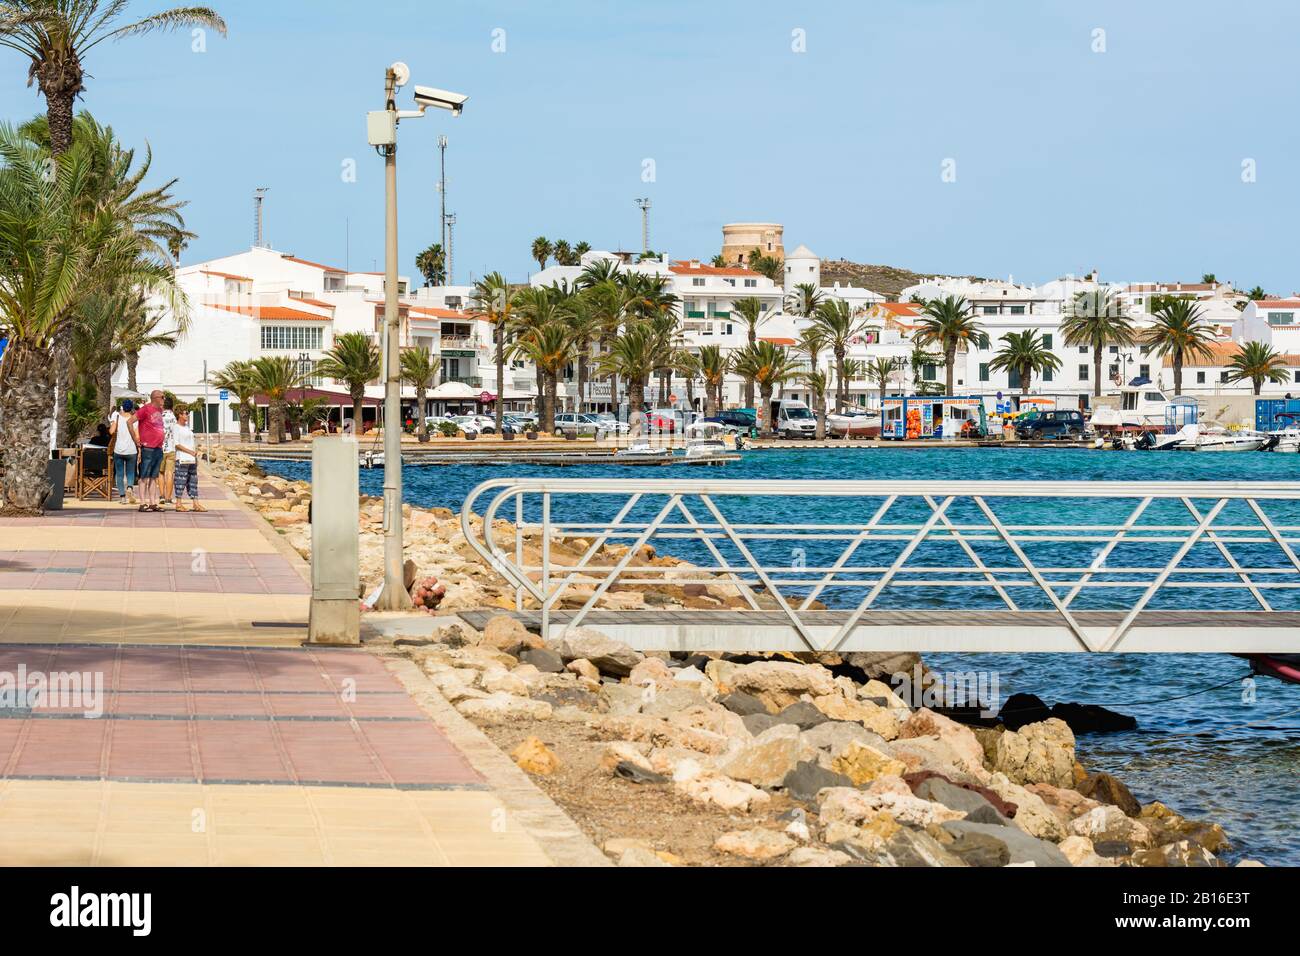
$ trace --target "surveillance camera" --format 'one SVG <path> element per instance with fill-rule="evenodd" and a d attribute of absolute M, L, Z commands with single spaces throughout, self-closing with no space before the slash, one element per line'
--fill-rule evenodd
<path fill-rule="evenodd" d="M 394 73 L 395 85 L 398 88 L 405 86 L 410 80 L 410 69 L 408 65 L 400 60 L 391 65 L 390 70 Z"/>
<path fill-rule="evenodd" d="M 422 108 L 436 108 L 449 110 L 455 115 L 459 115 L 468 99 L 467 95 L 452 92 L 435 88 L 416 86 L 414 93 L 415 103 Z"/>

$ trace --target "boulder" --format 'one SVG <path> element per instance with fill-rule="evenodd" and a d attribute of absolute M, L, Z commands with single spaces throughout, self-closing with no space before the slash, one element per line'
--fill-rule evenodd
<path fill-rule="evenodd" d="M 654 716 L 671 717 L 685 711 L 702 707 L 704 700 L 695 689 L 683 686 L 671 686 L 666 690 L 655 690 L 656 684 L 643 689 L 642 713 Z M 719 726 L 709 728 L 719 732 L 730 732 L 742 726 L 740 719 L 720 708 L 717 711 L 735 719 L 735 723 L 724 723 L 728 730 L 721 729 L 723 722 L 715 718 L 712 723 Z M 705 725 L 698 722 L 694 725 L 701 726 Z"/>
<path fill-rule="evenodd" d="M 887 745 L 883 737 L 867 729 L 861 723 L 846 721 L 829 721 L 803 732 L 800 737 L 805 747 L 825 752 L 832 758 L 839 755 L 851 742 L 857 742 L 871 746 L 883 751 Z"/>
<path fill-rule="evenodd" d="M 899 727 L 898 736 L 902 739 L 912 739 L 922 737 L 936 737 L 949 744 L 964 757 L 965 763 L 972 770 L 982 768 L 984 764 L 984 750 L 976 736 L 970 729 L 944 716 L 926 708 L 921 708 L 910 715 Z"/>
<path fill-rule="evenodd" d="M 521 663 L 529 664 L 535 667 L 542 673 L 565 673 L 565 665 L 560 655 L 556 652 L 546 648 L 538 648 L 526 647 L 520 651 L 519 656 Z"/>
<path fill-rule="evenodd" d="M 789 853 L 784 860 L 785 865 L 796 867 L 836 867 L 845 865 L 852 862 L 852 857 L 845 853 L 827 848 L 809 846 L 798 847 Z"/>
<path fill-rule="evenodd" d="M 1049 719 L 1041 722 L 1025 725 L 1018 731 L 1008 731 L 998 738 L 994 768 L 1003 773 L 1014 782 L 1021 784 L 1044 782 L 1060 787 L 1069 787 L 1073 781 L 1075 741 L 1073 734 L 1064 722 L 1056 719 Z"/>
<path fill-rule="evenodd" d="M 685 687 L 693 689 L 702 696 L 710 700 L 717 696 L 717 689 L 701 669 L 687 666 L 673 671 L 673 682 L 676 687 Z"/>
<path fill-rule="evenodd" d="M 792 799 L 808 803 L 815 802 L 820 791 L 829 787 L 853 787 L 853 781 L 845 775 L 830 770 L 810 761 L 799 761 L 787 775 L 781 784 Z"/>
<path fill-rule="evenodd" d="M 684 779 L 674 778 L 676 789 L 697 802 L 715 805 L 726 811 L 748 811 L 755 807 L 770 802 L 770 795 L 747 783 L 707 772 Z"/>
<path fill-rule="evenodd" d="M 841 655 L 845 664 L 860 671 L 864 680 L 886 680 L 894 674 L 904 674 L 911 675 L 921 663 L 920 656 L 913 652 L 852 652 Z"/>
<path fill-rule="evenodd" d="M 1074 867 L 1094 867 L 1111 866 L 1111 862 L 1100 857 L 1095 851 L 1092 841 L 1085 837 L 1078 835 L 1071 835 L 1059 843 L 1058 847 Z"/>
<path fill-rule="evenodd" d="M 945 848 L 969 867 L 1000 867 L 1008 865 L 1011 861 L 1011 854 L 1006 842 L 988 833 L 970 831 L 959 835 Z"/>
<path fill-rule="evenodd" d="M 987 836 L 1002 843 L 1007 847 L 1010 864 L 1032 864 L 1037 866 L 1066 867 L 1071 865 L 1066 856 L 1052 843 L 1038 839 L 1014 827 L 1004 827 L 961 820 L 942 823 L 943 828 L 959 840 L 965 835 L 975 833 Z"/>
<path fill-rule="evenodd" d="M 498 692 L 525 697 L 529 696 L 529 687 L 526 681 L 520 677 L 502 668 L 495 668 L 484 671 L 480 674 L 479 683 L 482 688 L 490 694 Z"/>
<path fill-rule="evenodd" d="M 814 696 L 829 695 L 835 691 L 834 679 L 831 673 L 820 665 L 808 665 L 785 661 L 758 661 L 738 667 L 727 676 L 724 683 L 732 689 L 747 692 L 759 698 L 770 713 L 775 714 L 797 701 L 804 693 Z"/>
<path fill-rule="evenodd" d="M 1127 816 L 1138 817 L 1142 811 L 1142 807 L 1125 784 L 1117 778 L 1107 773 L 1099 772 L 1088 776 L 1086 780 L 1078 788 L 1079 793 L 1098 802 L 1119 807 Z"/>
<path fill-rule="evenodd" d="M 892 741 L 890 748 L 891 754 L 906 764 L 908 773 L 931 772 L 945 777 L 955 782 L 979 784 L 986 784 L 988 775 L 982 764 L 972 766 L 969 755 L 960 751 L 948 741 L 938 737 L 927 736 Z"/>
<path fill-rule="evenodd" d="M 738 830 L 725 833 L 716 839 L 713 845 L 715 850 L 753 860 L 767 860 L 786 855 L 798 845 L 786 835 L 775 831 L 761 828 L 746 830 Z"/>
<path fill-rule="evenodd" d="M 1155 848 L 1137 850 L 1130 859 L 1132 865 L 1146 867 L 1214 867 L 1220 865 L 1212 853 L 1189 839 Z"/>
<path fill-rule="evenodd" d="M 753 695 L 741 692 L 732 692 L 718 697 L 718 702 L 729 710 L 743 717 L 755 714 L 767 715 L 767 709 L 761 700 Z"/>
<path fill-rule="evenodd" d="M 882 810 L 901 823 L 919 826 L 959 819 L 963 815 L 942 805 L 916 798 L 899 777 L 877 779 L 866 791 L 846 788 L 831 788 L 822 792 L 819 815 L 823 826 L 834 821 L 857 826 L 875 817 Z"/>
<path fill-rule="evenodd" d="M 906 765 L 869 745 L 854 741 L 848 744 L 831 762 L 830 770 L 847 776 L 854 786 L 863 786 L 881 777 L 899 776 L 906 771 Z"/>
<path fill-rule="evenodd" d="M 1004 818 L 1000 821 L 994 820 L 981 822 L 1005 822 L 1015 818 L 1017 811 L 1016 805 L 1005 800 L 995 791 L 987 787 L 970 783 L 960 783 L 929 771 L 905 774 L 904 779 L 912 790 L 919 795 L 918 790 L 927 780 L 937 780 L 944 784 L 968 791 L 980 797 L 992 807 L 999 817 Z M 945 800 L 940 800 L 955 809 L 963 809 L 966 807 L 955 805 Z M 931 795 L 924 798 L 938 799 Z M 955 797 L 954 800 L 961 800 L 964 798 Z"/>
<path fill-rule="evenodd" d="M 566 670 L 588 680 L 598 682 L 600 679 L 600 673 L 598 668 L 590 662 L 584 659 L 576 659 L 568 663 L 565 667 Z"/>
<path fill-rule="evenodd" d="M 954 810 L 964 813 L 967 820 L 998 825 L 1007 825 L 1010 821 L 1000 813 L 988 800 L 972 789 L 963 788 L 948 781 L 942 777 L 936 775 L 928 777 L 912 788 L 915 795 L 923 799 L 940 803 Z"/>
<path fill-rule="evenodd" d="M 887 741 L 897 738 L 899 724 L 895 714 L 886 709 L 870 702 L 861 700 L 850 700 L 838 694 L 829 694 L 813 698 L 814 705 L 831 720 L 840 721 L 853 721 L 861 724 Z"/>
<path fill-rule="evenodd" d="M 481 699 L 469 698 L 456 702 L 454 706 L 462 715 L 487 724 L 503 723 L 516 720 L 537 720 L 548 719 L 552 713 L 552 706 L 548 703 L 505 693 L 494 693 Z"/>
<path fill-rule="evenodd" d="M 643 660 L 634 666 L 629 675 L 629 683 L 638 687 L 653 686 L 660 690 L 668 690 L 674 687 L 674 673 L 660 658 L 651 657 Z"/>
<path fill-rule="evenodd" d="M 787 723 L 768 729 L 716 762 L 719 771 L 735 779 L 745 781 L 764 788 L 779 787 L 798 762 L 800 738 L 798 728 Z"/>
<path fill-rule="evenodd" d="M 876 704 L 883 707 L 892 712 L 901 720 L 906 720 L 910 712 L 910 708 L 897 694 L 890 686 L 879 680 L 872 679 L 857 689 L 857 696 L 862 699 Z"/>
<path fill-rule="evenodd" d="M 498 615 L 489 619 L 484 629 L 482 645 L 508 652 L 521 647 L 542 647 L 541 639 L 527 630 L 519 620 L 507 615 Z"/>
<path fill-rule="evenodd" d="M 1064 822 L 1042 798 L 1008 779 L 1004 774 L 994 773 L 987 784 L 1002 799 L 1016 806 L 1014 822 L 1016 827 L 1037 838 L 1058 842 L 1068 835 Z"/>
<path fill-rule="evenodd" d="M 1153 842 L 1151 831 L 1142 821 L 1128 817 L 1116 806 L 1105 804 L 1083 814 L 1070 823 L 1070 833 L 1088 837 L 1094 844 L 1119 843 L 1127 844 L 1135 850 L 1151 846 Z"/>
<path fill-rule="evenodd" d="M 628 684 L 618 684 L 610 683 L 602 686 L 597 696 L 603 701 L 609 714 L 615 716 L 621 716 L 638 714 L 646 700 L 646 695 L 643 688 L 638 688 Z"/>
<path fill-rule="evenodd" d="M 925 831 L 906 828 L 901 828 L 886 841 L 886 850 L 897 866 L 904 867 L 959 867 L 967 865 L 964 860 L 952 853 Z"/>
<path fill-rule="evenodd" d="M 1061 720 L 1067 724 L 1075 735 L 1086 733 L 1105 733 L 1135 730 L 1139 726 L 1135 718 L 1115 712 L 1099 706 L 1074 703 L 1058 703 L 1051 708 L 1050 716 Z"/>
<path fill-rule="evenodd" d="M 1009 697 L 998 715 L 998 721 L 1011 731 L 1019 730 L 1022 726 L 1047 720 L 1051 715 L 1050 709 L 1040 698 L 1031 694 L 1017 693 Z"/>
<path fill-rule="evenodd" d="M 645 745 L 640 746 L 629 741 L 614 741 L 606 744 L 600 762 L 603 769 L 613 772 L 620 763 L 629 763 L 638 766 L 647 771 L 653 771 L 653 767 L 642 749 Z"/>
<path fill-rule="evenodd" d="M 765 712 L 745 715 L 740 719 L 750 734 L 756 736 L 773 727 L 781 725 L 782 721 L 777 717 Z"/>
<path fill-rule="evenodd" d="M 548 775 L 561 768 L 559 758 L 546 745 L 541 739 L 535 736 L 530 736 L 522 742 L 511 752 L 510 756 L 520 768 L 531 774 Z"/>
<path fill-rule="evenodd" d="M 812 703 L 807 701 L 799 701 L 781 710 L 776 716 L 781 724 L 793 724 L 801 730 L 808 730 L 830 720 L 827 716 Z"/>
<path fill-rule="evenodd" d="M 644 656 L 627 645 L 589 628 L 580 627 L 561 638 L 556 649 L 566 661 L 585 659 L 603 673 L 621 677 L 629 675 L 634 667 L 643 660 Z"/>

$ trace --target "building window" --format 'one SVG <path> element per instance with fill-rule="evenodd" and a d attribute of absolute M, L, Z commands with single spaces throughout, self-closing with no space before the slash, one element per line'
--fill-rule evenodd
<path fill-rule="evenodd" d="M 1139 376 L 1145 378 L 1150 379 L 1150 368 L 1149 364 L 1141 364 L 1139 367 Z"/>
<path fill-rule="evenodd" d="M 1044 368 L 1042 375 L 1042 379 L 1044 383 L 1054 381 L 1054 371 L 1050 368 Z"/>
<path fill-rule="evenodd" d="M 930 363 L 923 364 L 922 373 L 922 378 L 926 381 L 937 381 L 937 365 Z"/>
<path fill-rule="evenodd" d="M 1196 380 L 1197 384 L 1206 384 L 1206 373 L 1202 371 L 1198 371 L 1196 374 Z"/>
<path fill-rule="evenodd" d="M 276 350 L 319 351 L 322 347 L 323 329 L 319 326 L 292 326 L 262 325 L 261 330 L 261 349 L 266 350 Z"/>
<path fill-rule="evenodd" d="M 1140 348 L 1140 355 L 1145 356 L 1149 355 L 1150 353 L 1151 346 L 1147 345 L 1141 345 Z"/>
<path fill-rule="evenodd" d="M 1025 306 L 1011 306 L 1009 312 L 1013 315 L 1025 315 Z"/>
<path fill-rule="evenodd" d="M 994 315 L 998 314 L 998 306 L 985 306 L 981 308 L 984 315 Z"/>
<path fill-rule="evenodd" d="M 1300 370 L 1296 370 L 1293 374 L 1293 383 L 1300 383 Z"/>
<path fill-rule="evenodd" d="M 1229 376 L 1229 371 L 1221 371 L 1219 377 L 1219 382 L 1225 384 L 1228 382 Z"/>
<path fill-rule="evenodd" d="M 1078 379 L 1082 382 L 1087 382 L 1090 378 L 1090 366 L 1081 363 L 1078 367 Z"/>
<path fill-rule="evenodd" d="M 744 287 L 748 288 L 752 288 L 756 287 L 757 283 L 756 279 L 748 278 L 744 280 Z"/>
<path fill-rule="evenodd" d="M 1113 355 L 1119 354 L 1119 347 L 1115 345 L 1111 345 L 1109 348 L 1109 353 Z"/>
<path fill-rule="evenodd" d="M 692 279 L 692 285 L 696 287 L 701 287 L 705 285 L 705 279 L 696 277 Z"/>
<path fill-rule="evenodd" d="M 1078 348 L 1079 354 L 1088 354 L 1089 347 L 1086 345 L 1080 345 Z"/>
<path fill-rule="evenodd" d="M 990 381 L 990 372 L 988 363 L 980 363 L 978 373 L 980 382 L 986 382 Z"/>
<path fill-rule="evenodd" d="M 1042 347 L 1046 350 L 1051 350 L 1053 347 L 1053 337 L 1050 333 L 1042 335 Z"/>
<path fill-rule="evenodd" d="M 1289 325 L 1294 324 L 1295 312 L 1269 312 L 1269 321 L 1271 324 L 1284 325 Z"/>

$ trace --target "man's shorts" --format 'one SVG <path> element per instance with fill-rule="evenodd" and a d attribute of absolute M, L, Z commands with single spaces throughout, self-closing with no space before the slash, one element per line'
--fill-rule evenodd
<path fill-rule="evenodd" d="M 140 453 L 140 467 L 139 476 L 141 480 L 152 479 L 158 479 L 164 455 L 162 447 L 154 448 L 142 447 Z"/>

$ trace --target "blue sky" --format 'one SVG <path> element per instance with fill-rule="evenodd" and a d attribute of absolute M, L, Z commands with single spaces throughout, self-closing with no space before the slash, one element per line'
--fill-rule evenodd
<path fill-rule="evenodd" d="M 462 118 L 440 113 L 402 125 L 400 163 L 402 272 L 414 275 L 414 255 L 437 235 L 436 137 L 449 136 L 449 209 L 457 213 L 456 280 L 498 269 L 521 281 L 532 267 L 528 247 L 537 234 L 605 247 L 640 248 L 639 195 L 653 198 L 651 246 L 679 257 L 709 258 L 719 250 L 721 223 L 740 220 L 782 221 L 788 248 L 804 242 L 822 257 L 1036 281 L 1095 268 L 1115 280 L 1198 280 L 1202 273 L 1284 294 L 1300 289 L 1295 256 L 1300 145 L 1294 53 L 1300 5 L 1284 2 L 899 0 L 835 3 L 548 0 L 544 2 L 416 2 L 412 0 L 213 0 L 232 27 L 229 39 L 209 38 L 206 54 L 192 53 L 189 33 L 104 44 L 91 53 L 85 106 L 131 143 L 151 143 L 157 174 L 179 177 L 197 239 L 185 257 L 190 262 L 243 250 L 252 242 L 252 189 L 268 185 L 267 237 L 278 250 L 362 271 L 382 268 L 382 162 L 365 144 L 364 112 L 382 106 L 383 68 L 397 58 L 410 63 L 415 82 L 462 91 L 472 97 Z M 0 49 L 0 117 L 18 121 L 43 108 L 17 55 Z M 946 159 L 956 160 L 956 182 L 941 181 Z M 804 30 L 806 53 L 792 51 L 794 30 Z M 1245 160 L 1254 160 L 1256 182 L 1241 181 Z M 645 159 L 655 163 L 655 182 L 641 181 Z M 356 160 L 357 182 L 341 177 L 348 159 Z M 497 29 L 505 31 L 505 53 L 492 51 Z M 1093 52 L 1101 29 L 1106 52 Z"/>

